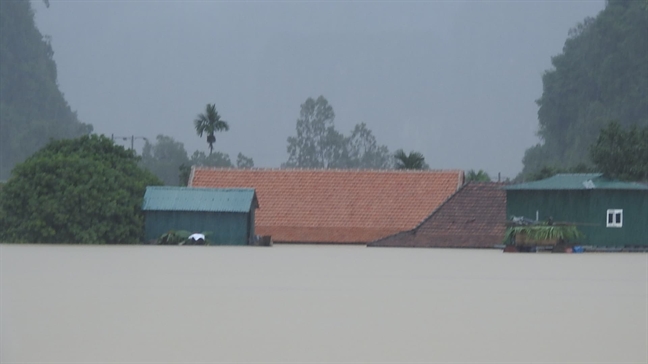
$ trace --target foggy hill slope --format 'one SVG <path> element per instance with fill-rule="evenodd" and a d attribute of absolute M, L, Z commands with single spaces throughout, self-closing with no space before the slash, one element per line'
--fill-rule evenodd
<path fill-rule="evenodd" d="M 12 168 L 48 142 L 51 138 L 55 139 L 78 136 L 89 133 L 92 129 L 90 125 L 81 123 L 66 101 L 58 86 L 56 65 L 53 59 L 53 51 L 48 39 L 41 34 L 34 24 L 34 14 L 29 1 L 0 1 L 0 180 L 7 179 Z"/>
<path fill-rule="evenodd" d="M 605 9 L 593 18 L 587 18 L 570 31 L 570 36 L 566 41 L 562 53 L 552 58 L 553 68 L 545 72 L 542 78 L 544 91 L 538 101 L 539 134 L 542 142 L 526 150 L 523 160 L 524 165 L 523 174 L 528 175 L 536 172 L 544 166 L 563 168 L 573 167 L 581 163 L 590 164 L 589 149 L 599 135 L 600 130 L 611 121 L 617 121 L 624 127 L 635 125 L 642 127 L 648 125 L 648 42 L 645 37 L 648 32 L 648 1 L 608 1 Z"/>

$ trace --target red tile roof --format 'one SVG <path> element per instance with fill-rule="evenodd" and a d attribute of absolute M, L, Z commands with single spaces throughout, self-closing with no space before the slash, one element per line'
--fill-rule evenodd
<path fill-rule="evenodd" d="M 460 189 L 414 229 L 406 231 L 369 243 L 368 246 L 415 247 L 477 248 L 491 248 L 495 245 L 501 244 L 505 232 L 506 210 L 506 192 L 501 188 L 505 185 L 501 183 L 469 183 Z"/>
<path fill-rule="evenodd" d="M 261 208 L 256 213 L 256 233 L 260 235 L 271 235 L 274 242 L 303 243 L 366 243 L 400 231 L 413 228 L 460 187 L 464 177 L 463 171 L 456 170 L 444 171 L 387 171 L 365 170 L 247 169 L 218 169 L 197 167 L 193 169 L 189 183 L 190 187 L 208 187 L 225 188 L 242 187 L 255 188 Z"/>

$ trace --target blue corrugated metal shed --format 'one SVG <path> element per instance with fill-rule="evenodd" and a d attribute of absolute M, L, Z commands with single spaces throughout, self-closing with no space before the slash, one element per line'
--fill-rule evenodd
<path fill-rule="evenodd" d="M 243 245 L 250 244 L 254 239 L 255 209 L 259 207 L 257 197 L 254 189 L 244 188 L 233 188 L 225 189 L 149 186 L 146 191 L 142 208 L 145 214 L 145 235 L 146 241 L 156 240 L 164 233 L 175 230 L 184 230 L 192 232 L 211 232 L 209 239 L 211 244 L 226 245 Z"/>
<path fill-rule="evenodd" d="M 631 182 L 626 182 L 611 180 L 605 177 L 600 173 L 592 173 L 588 174 L 558 174 L 546 179 L 532 182 L 510 185 L 503 188 L 509 190 L 586 190 L 595 189 L 599 190 L 603 189 L 612 190 L 648 190 L 648 186 L 643 184 Z"/>
<path fill-rule="evenodd" d="M 254 189 L 245 189 L 247 188 L 233 189 L 195 188 L 181 187 L 155 186 L 149 186 L 146 190 L 142 209 L 146 211 L 194 211 L 217 212 L 235 212 L 248 213 L 250 208 L 259 208 L 257 197 Z"/>

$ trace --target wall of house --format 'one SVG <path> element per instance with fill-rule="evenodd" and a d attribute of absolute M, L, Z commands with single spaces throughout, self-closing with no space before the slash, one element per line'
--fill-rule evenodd
<path fill-rule="evenodd" d="M 546 220 L 551 216 L 554 221 L 577 223 L 579 228 L 586 236 L 581 243 L 589 245 L 604 246 L 648 246 L 648 190 L 548 190 L 544 191 L 530 190 L 508 190 L 507 195 L 507 217 L 516 216 L 524 216 L 535 220 L 537 210 L 540 220 Z M 606 227 L 607 209 L 623 209 L 623 226 L 619 228 Z"/>
<path fill-rule="evenodd" d="M 215 244 L 222 245 L 248 245 L 251 233 L 248 227 L 248 213 L 206 212 L 182 211 L 146 211 L 145 218 L 145 237 L 147 241 L 157 238 L 170 230 L 186 230 L 192 232 L 211 232 L 209 240 Z"/>

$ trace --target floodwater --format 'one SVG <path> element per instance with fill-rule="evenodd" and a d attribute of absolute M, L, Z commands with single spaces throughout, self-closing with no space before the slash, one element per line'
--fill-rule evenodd
<path fill-rule="evenodd" d="M 648 363 L 648 254 L 504 254 L 500 251 L 307 246 L 244 247 L 70 246 L 0 245 L 1 320 L 0 363 L 63 363 L 323 363 L 447 363 Z"/>

